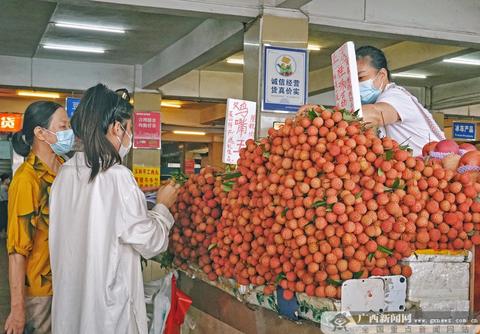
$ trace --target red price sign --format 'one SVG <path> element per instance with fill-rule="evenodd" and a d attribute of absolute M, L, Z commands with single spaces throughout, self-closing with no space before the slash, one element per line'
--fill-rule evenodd
<path fill-rule="evenodd" d="M 195 161 L 193 160 L 185 160 L 184 166 L 185 172 L 185 174 L 193 174 L 195 171 Z"/>
<path fill-rule="evenodd" d="M 159 112 L 135 112 L 134 117 L 134 148 L 149 149 L 160 149 L 161 145 L 161 120 Z"/>

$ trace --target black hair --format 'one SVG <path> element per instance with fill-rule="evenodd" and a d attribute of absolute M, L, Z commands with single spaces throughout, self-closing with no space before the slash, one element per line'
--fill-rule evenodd
<path fill-rule="evenodd" d="M 4 174 L 0 175 L 0 181 L 3 182 L 7 179 L 11 178 L 10 177 L 10 174 L 6 173 L 2 173 Z"/>
<path fill-rule="evenodd" d="M 30 153 L 34 138 L 35 137 L 34 132 L 35 128 L 39 127 L 47 129 L 50 125 L 52 116 L 58 108 L 63 108 L 60 104 L 48 101 L 38 101 L 29 105 L 25 111 L 22 130 L 14 134 L 11 140 L 13 148 L 16 153 L 25 157 Z"/>
<path fill-rule="evenodd" d="M 76 137 L 80 139 L 85 153 L 87 166 L 91 168 L 90 181 L 93 181 L 100 171 L 105 171 L 122 160 L 118 152 L 106 136 L 109 126 L 116 122 L 120 122 L 125 130 L 127 121 L 132 118 L 133 107 L 130 103 L 101 83 L 88 89 L 83 96 L 77 108 L 71 121 L 72 128 Z"/>
<path fill-rule="evenodd" d="M 387 76 L 389 81 L 391 81 L 391 75 L 386 57 L 383 51 L 375 47 L 371 46 L 362 46 L 356 49 L 356 59 L 368 58 L 370 62 L 371 66 L 372 66 L 378 70 L 381 70 L 383 67 L 387 72 Z"/>

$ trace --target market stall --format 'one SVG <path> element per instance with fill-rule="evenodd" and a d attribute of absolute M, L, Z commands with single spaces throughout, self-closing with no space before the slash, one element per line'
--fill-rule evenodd
<path fill-rule="evenodd" d="M 206 167 L 197 175 L 177 179 L 183 186 L 173 211 L 176 222 L 171 234 L 170 251 L 174 256 L 173 267 L 181 271 L 181 286 L 204 286 L 204 282 L 245 304 L 268 309 L 293 320 L 304 319 L 319 326 L 329 311 L 370 312 L 377 314 L 404 314 L 400 325 L 424 326 L 417 321 L 434 317 L 427 312 L 448 312 L 435 314 L 441 321 L 466 322 L 471 321 L 473 282 L 471 249 L 480 243 L 480 184 L 477 180 L 479 151 L 468 145 L 459 146 L 451 140 L 427 144 L 423 157 L 412 157 L 409 147 L 388 138 L 379 139 L 373 130 L 366 128 L 359 118 L 346 111 L 317 107 L 293 118 L 287 118 L 284 127 L 269 130 L 267 137 L 258 141 L 248 140 L 242 151 L 235 170 L 221 171 Z M 223 299 L 220 292 L 217 297 L 203 295 L 203 304 Z"/>

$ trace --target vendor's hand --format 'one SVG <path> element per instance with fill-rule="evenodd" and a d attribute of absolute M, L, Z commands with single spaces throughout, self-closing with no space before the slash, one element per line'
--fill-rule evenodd
<path fill-rule="evenodd" d="M 174 204 L 177 198 L 178 192 L 180 185 L 173 182 L 171 182 L 159 188 L 157 192 L 157 204 L 162 204 L 169 208 Z"/>
<path fill-rule="evenodd" d="M 4 329 L 6 334 L 23 334 L 25 325 L 25 312 L 23 308 L 20 308 L 16 309 L 12 309 L 5 323 L 5 327 Z"/>

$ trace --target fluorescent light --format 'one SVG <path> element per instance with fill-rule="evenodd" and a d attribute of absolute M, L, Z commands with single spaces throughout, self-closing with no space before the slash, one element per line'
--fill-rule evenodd
<path fill-rule="evenodd" d="M 203 136 L 207 134 L 204 132 L 188 131 L 178 130 L 173 131 L 174 134 L 193 135 L 198 135 Z"/>
<path fill-rule="evenodd" d="M 480 60 L 475 59 L 457 58 L 451 58 L 447 59 L 444 59 L 443 62 L 459 64 L 470 65 L 475 65 L 480 66 Z"/>
<path fill-rule="evenodd" d="M 422 79 L 426 79 L 427 77 L 427 76 L 422 74 L 408 73 L 392 73 L 392 76 L 395 77 L 411 78 Z"/>
<path fill-rule="evenodd" d="M 307 49 L 311 51 L 320 51 L 321 49 L 322 48 L 318 45 L 314 44 L 308 44 Z"/>
<path fill-rule="evenodd" d="M 60 94 L 59 93 L 51 92 L 31 91 L 20 90 L 16 92 L 18 96 L 40 97 L 47 98 L 58 99 L 60 98 Z"/>
<path fill-rule="evenodd" d="M 60 50 L 69 51 L 83 52 L 90 53 L 104 53 L 105 51 L 104 49 L 91 47 L 84 47 L 72 45 L 68 45 L 50 44 L 47 44 L 43 45 L 43 48 L 48 49 Z"/>
<path fill-rule="evenodd" d="M 54 22 L 55 26 L 67 28 L 86 30 L 97 31 L 115 33 L 124 34 L 125 30 L 120 28 L 103 26 L 92 25 L 63 22 Z"/>
<path fill-rule="evenodd" d="M 228 60 L 227 58 L 227 63 L 232 64 L 240 65 L 244 65 L 244 59 L 240 58 L 229 58 Z"/>
<path fill-rule="evenodd" d="M 166 102 L 162 101 L 161 104 L 162 107 L 176 108 L 180 108 L 182 107 L 181 104 L 172 103 L 170 102 Z"/>

